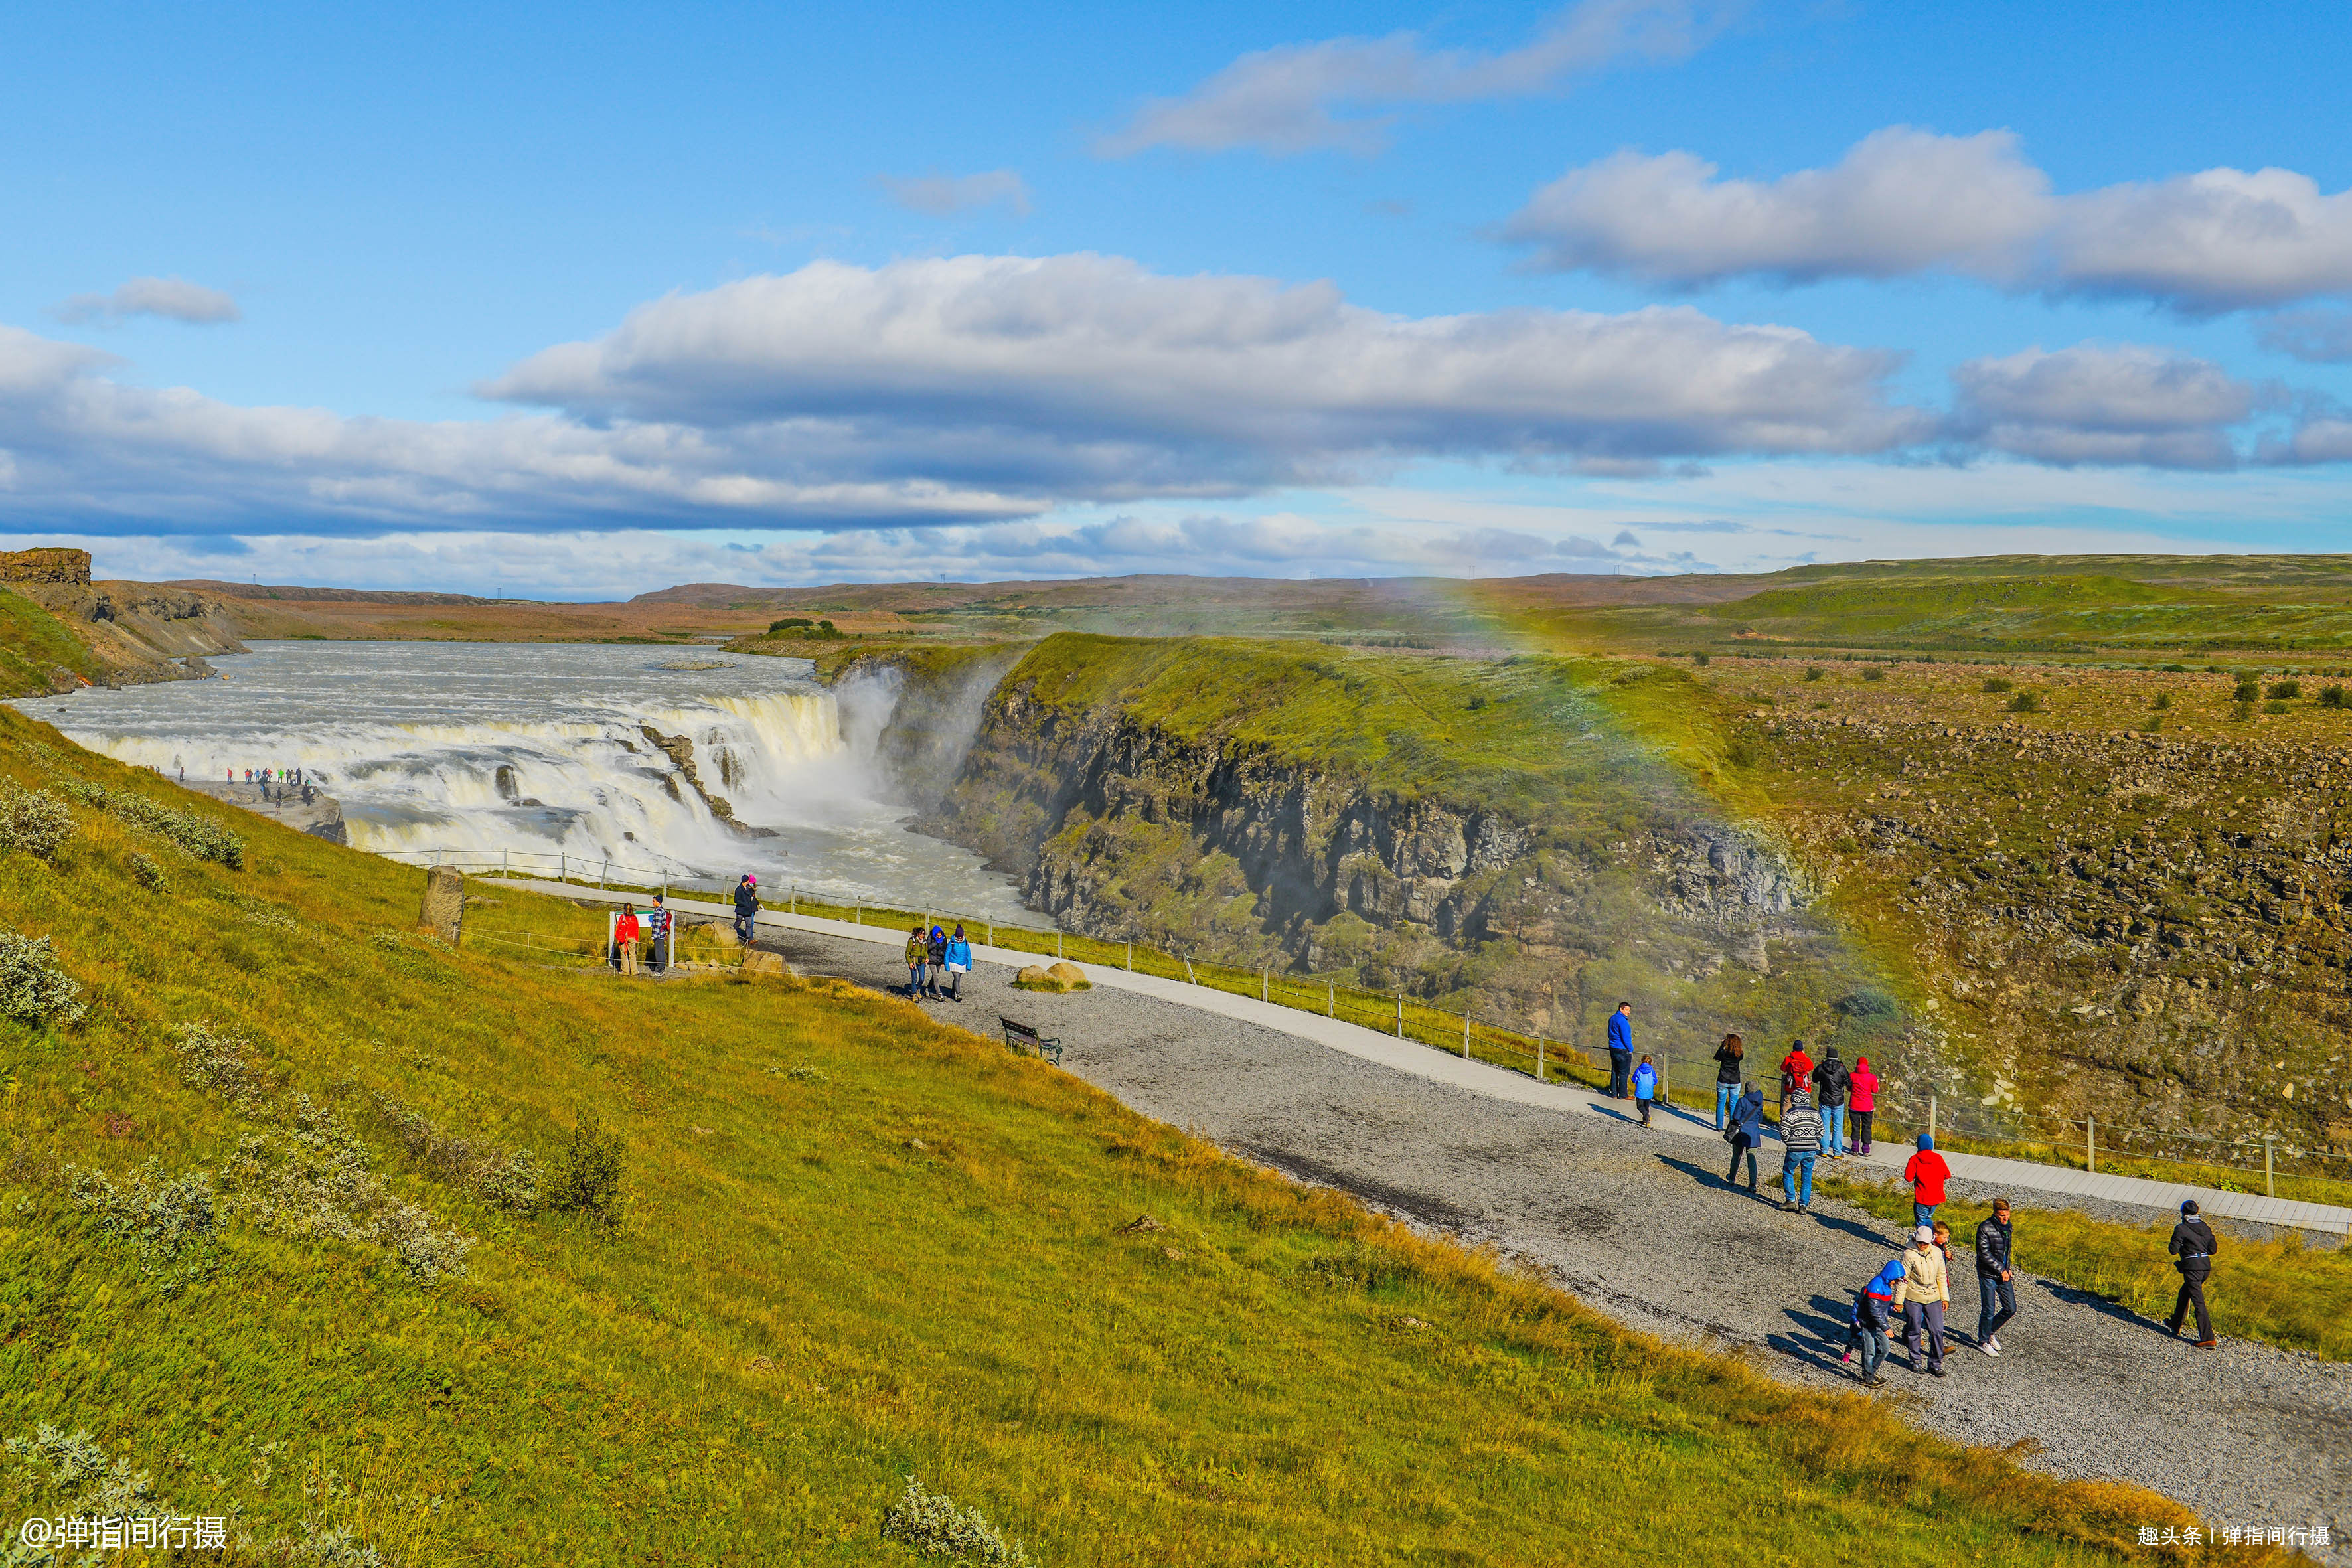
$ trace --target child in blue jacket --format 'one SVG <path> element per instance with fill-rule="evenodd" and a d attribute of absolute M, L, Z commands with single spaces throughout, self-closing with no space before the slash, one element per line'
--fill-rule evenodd
<path fill-rule="evenodd" d="M 1643 1126 L 1651 1126 L 1651 1111 L 1659 1076 L 1650 1056 L 1644 1054 L 1632 1078 L 1633 1095 L 1639 1108 Z"/>
<path fill-rule="evenodd" d="M 1878 1371 L 1888 1352 L 1893 1313 L 1899 1287 L 1906 1271 L 1900 1258 L 1890 1261 L 1856 1293 L 1849 1324 L 1849 1338 L 1841 1363 L 1851 1364 L 1857 1346 L 1863 1351 L 1863 1363 L 1857 1377 L 1869 1387 L 1883 1386 L 1885 1380 Z"/>

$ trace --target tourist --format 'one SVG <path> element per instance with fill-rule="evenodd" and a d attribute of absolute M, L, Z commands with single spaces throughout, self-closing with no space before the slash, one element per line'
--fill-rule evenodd
<path fill-rule="evenodd" d="M 1936 1150 L 1932 1133 L 1921 1132 L 1916 1139 L 1916 1151 L 1903 1169 L 1903 1179 L 1912 1184 L 1914 1192 L 1914 1218 L 1916 1226 L 1926 1226 L 1932 1223 L 1935 1210 L 1945 1199 L 1945 1184 L 1950 1175 L 1948 1165 Z"/>
<path fill-rule="evenodd" d="M 929 943 L 923 928 L 919 922 L 910 928 L 905 952 L 905 961 L 909 972 L 908 997 L 918 1000 L 923 995 L 929 961 Z"/>
<path fill-rule="evenodd" d="M 657 972 L 666 969 L 667 942 L 672 931 L 673 916 L 667 908 L 664 895 L 657 893 L 653 898 L 653 905 L 646 916 L 645 930 L 648 942 L 648 966 Z"/>
<path fill-rule="evenodd" d="M 1974 1245 L 1979 1296 L 1979 1313 L 1976 1336 L 1977 1347 L 1990 1357 L 2002 1354 L 1997 1331 L 2016 1315 L 2017 1307 L 2012 1280 L 2012 1222 L 2011 1203 L 2005 1196 L 1994 1199 L 1991 1215 L 1977 1226 Z"/>
<path fill-rule="evenodd" d="M 1896 1294 L 1906 1273 L 1905 1262 L 1899 1258 L 1891 1260 L 1857 1291 L 1849 1322 L 1849 1334 L 1842 1363 L 1850 1365 L 1858 1348 L 1864 1359 L 1857 1376 L 1868 1387 L 1883 1387 L 1885 1380 L 1880 1371 L 1887 1353 Z"/>
<path fill-rule="evenodd" d="M 1813 1072 L 1814 1094 L 1825 1121 L 1824 1154 L 1832 1160 L 1843 1155 L 1846 1107 L 1851 1089 L 1851 1074 L 1832 1043 Z"/>
<path fill-rule="evenodd" d="M 1741 1097 L 1744 1047 L 1741 1037 L 1736 1033 L 1727 1035 L 1713 1055 L 1717 1066 L 1717 1093 L 1715 1120 L 1718 1133 L 1724 1130 L 1730 1109 Z"/>
<path fill-rule="evenodd" d="M 1853 1151 L 1860 1155 L 1867 1158 L 1873 1150 L 1873 1119 L 1875 1093 L 1881 1080 L 1870 1066 L 1867 1056 L 1860 1057 L 1849 1076 Z"/>
<path fill-rule="evenodd" d="M 1659 1075 L 1649 1055 L 1643 1054 L 1632 1078 L 1633 1093 L 1639 1109 L 1642 1124 L 1645 1127 L 1650 1126 L 1653 1102 Z"/>
<path fill-rule="evenodd" d="M 1737 1176 L 1741 1158 L 1745 1154 L 1748 1172 L 1747 1189 L 1751 1195 L 1757 1194 L 1759 1183 L 1756 1150 L 1762 1142 L 1763 1097 L 1759 1087 L 1749 1085 L 1734 1106 L 1725 1135 L 1731 1147 L 1731 1163 L 1726 1176 L 1727 1183 L 1737 1186 Z"/>
<path fill-rule="evenodd" d="M 1779 1128 L 1784 1149 L 1782 1181 L 1784 1195 L 1783 1210 L 1809 1214 L 1815 1163 L 1821 1147 L 1822 1119 L 1808 1090 L 1798 1089 L 1790 1090 L 1784 1102 Z M 1801 1198 L 1798 1183 L 1801 1175 Z"/>
<path fill-rule="evenodd" d="M 2180 1217 L 2167 1247 L 2183 1280 L 2167 1329 L 2177 1336 L 2193 1305 L 2198 1329 L 2197 1347 L 2214 1350 L 2216 1345 L 2203 1289 L 2211 1270 L 2211 1259 L 2218 1252 L 2218 1239 L 2212 1229 L 2200 1216 L 2199 1205 L 2192 1199 L 2181 1204 Z"/>
<path fill-rule="evenodd" d="M 961 983 L 964 974 L 970 972 L 971 965 L 971 949 L 963 926 L 958 922 L 947 943 L 944 955 L 947 971 L 950 977 L 950 999 L 961 1004 Z"/>
<path fill-rule="evenodd" d="M 1793 1091 L 1802 1089 L 1810 1091 L 1813 1063 L 1804 1051 L 1804 1042 L 1801 1039 L 1793 1042 L 1791 1048 L 1780 1064 L 1781 1084 L 1781 1098 L 1784 1103 Z"/>
<path fill-rule="evenodd" d="M 1629 1078 L 1633 1063 L 1632 1004 L 1622 1001 L 1609 1020 L 1608 1037 L 1612 1073 L 1607 1093 L 1609 1098 L 1621 1100 L 1627 1098 Z"/>
<path fill-rule="evenodd" d="M 930 927 L 927 942 L 929 965 L 929 994 L 935 998 L 940 998 L 942 994 L 940 988 L 944 979 L 948 937 L 940 926 L 935 924 Z"/>
<path fill-rule="evenodd" d="M 747 872 L 742 876 L 734 890 L 735 929 L 740 941 L 747 949 L 753 943 L 756 929 L 756 919 L 760 907 L 755 876 Z"/>
<path fill-rule="evenodd" d="M 640 933 L 640 923 L 633 904 L 625 904 L 614 925 L 614 933 L 616 963 L 624 975 L 636 975 L 640 969 L 637 944 Z"/>
<path fill-rule="evenodd" d="M 1915 1373 L 1921 1372 L 1922 1337 L 1926 1337 L 1928 1361 L 1926 1370 L 1939 1378 L 1945 1376 L 1944 1314 L 1949 1297 L 1948 1268 L 1943 1253 L 1935 1244 L 1933 1227 L 1924 1222 L 1916 1227 L 1913 1243 L 1902 1255 L 1906 1276 L 1898 1287 L 1898 1299 L 1903 1310 L 1911 1369 Z"/>

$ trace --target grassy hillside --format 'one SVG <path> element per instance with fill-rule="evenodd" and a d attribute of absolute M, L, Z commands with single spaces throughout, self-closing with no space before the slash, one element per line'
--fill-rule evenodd
<path fill-rule="evenodd" d="M 866 994 L 787 982 L 631 983 L 488 939 L 498 931 L 586 935 L 600 918 L 502 889 L 453 952 L 412 930 L 421 876 L 215 806 L 70 749 L 43 727 L 0 714 L 7 833 L 0 930 L 52 940 L 55 958 L 9 942 L 0 1112 L 0 1433 L 33 1440 L 1 1466 L 16 1514 L 115 1506 L 231 1517 L 245 1561 L 364 1560 L 354 1542 L 401 1563 L 913 1563 L 877 1526 L 908 1475 L 985 1512 L 1041 1563 L 1539 1563 L 1688 1559 L 1730 1539 L 1758 1561 L 1805 1556 L 1825 1539 L 1867 1539 L 1883 1562 L 2091 1563 L 2129 1556 L 2128 1531 L 2182 1510 L 2116 1488 L 2063 1484 L 1902 1429 L 1880 1405 L 1792 1394 L 1735 1363 L 1660 1349 L 1481 1258 L 1406 1237 L 1332 1196 L 1297 1190 L 1132 1115 L 1069 1078 Z M 112 1473 L 42 1425 L 87 1431 Z M 68 826 L 28 784 L 66 795 Z"/>
<path fill-rule="evenodd" d="M 86 679 L 100 679 L 100 668 L 88 647 L 42 607 L 20 595 L 0 587 L 0 697 L 14 697 L 50 690 L 52 670 L 60 667 Z"/>

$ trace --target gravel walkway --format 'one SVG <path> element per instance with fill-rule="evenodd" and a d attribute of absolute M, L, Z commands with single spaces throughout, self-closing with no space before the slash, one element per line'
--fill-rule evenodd
<path fill-rule="evenodd" d="M 1684 1341 L 1758 1346 L 1773 1370 L 1801 1384 L 1853 1389 L 1839 1359 L 1852 1290 L 1901 1247 L 1893 1226 L 1850 1205 L 1821 1200 L 1812 1217 L 1790 1215 L 1721 1181 L 1720 1144 L 1504 1101 L 1413 1076 L 1269 1029 L 1114 988 L 1063 996 L 1011 991 L 1010 968 L 983 963 L 967 981 L 965 1005 L 929 1004 L 940 1018 L 991 1036 L 1004 1012 L 1066 1041 L 1065 1067 L 1139 1110 L 1300 1180 L 1339 1187 L 1420 1229 L 1532 1259 L 1579 1297 L 1632 1326 Z M 2339 1544 L 2352 1523 L 2352 1367 L 2225 1338 L 2217 1352 L 2166 1339 L 2160 1326 L 2052 1280 L 2021 1275 L 2019 1312 L 1997 1360 L 1954 1343 L 1946 1378 L 1915 1377 L 1891 1357 L 1890 1391 L 1919 1423 L 1974 1446 L 2035 1445 L 2030 1462 L 2064 1475 L 2126 1479 L 2183 1500 L 2215 1525 L 2327 1525 Z M 761 938 L 802 971 L 902 989 L 905 973 L 886 947 L 789 930 Z M 1974 1280 L 1955 1285 L 1954 1324 L 1973 1329 Z M 2019 1236 L 2020 1255 L 2032 1260 L 2031 1223 Z M 2352 1564 L 2341 1543 L 2326 1559 Z"/>

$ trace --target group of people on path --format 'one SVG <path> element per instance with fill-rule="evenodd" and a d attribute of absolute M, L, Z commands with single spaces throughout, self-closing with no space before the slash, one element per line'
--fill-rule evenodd
<path fill-rule="evenodd" d="M 656 893 L 642 920 L 634 902 L 625 904 L 613 927 L 613 962 L 624 974 L 635 975 L 646 967 L 657 972 L 664 966 L 673 918 L 661 894 Z M 645 951 L 641 959 L 640 940 L 645 940 Z"/>
<path fill-rule="evenodd" d="M 905 954 L 909 974 L 908 995 L 913 999 L 943 999 L 961 1003 L 961 985 L 972 963 L 971 948 L 963 926 L 958 922 L 950 934 L 935 923 L 927 931 L 919 922 L 910 928 Z"/>
<path fill-rule="evenodd" d="M 1951 1302 L 1951 1226 L 1936 1217 L 1952 1173 L 1930 1132 L 1921 1132 L 1901 1174 L 1913 1191 L 1911 1241 L 1854 1293 L 1843 1364 L 1863 1357 L 1856 1375 L 1870 1387 L 1881 1386 L 1890 1335 L 1899 1321 L 1913 1372 L 1945 1376 L 1946 1310 Z M 1873 1152 L 1873 1120 L 1880 1079 L 1864 1056 L 1847 1067 L 1832 1043 L 1817 1064 L 1799 1039 L 1779 1064 L 1781 1209 L 1810 1215 L 1816 1162 Z M 1736 1187 L 1744 1161 L 1748 1193 L 1760 1196 L 1758 1152 L 1766 1139 L 1763 1088 L 1748 1077 L 1743 1038 L 1734 1032 L 1717 1048 L 1716 1127 L 1732 1151 L 1725 1182 Z M 2017 1315 L 2012 1209 L 2008 1197 L 1999 1197 L 1977 1226 L 1973 1241 L 1979 1306 L 1974 1344 L 1987 1357 L 2002 1355 L 1999 1331 Z M 2216 1345 L 2203 1291 L 2219 1243 L 2193 1201 L 2188 1201 L 2168 1246 L 2183 1282 L 2167 1329 L 2176 1336 L 2193 1310 L 2200 1349 Z M 1660 1076 L 1646 1054 L 1634 1063 L 1632 1005 L 1622 1002 L 1610 1017 L 1611 1098 L 1635 1100 L 1647 1127 Z"/>

